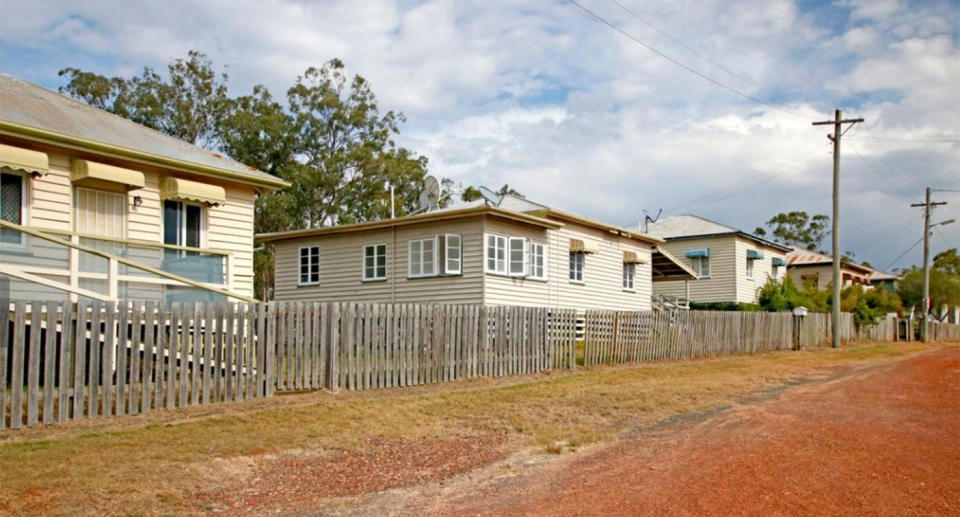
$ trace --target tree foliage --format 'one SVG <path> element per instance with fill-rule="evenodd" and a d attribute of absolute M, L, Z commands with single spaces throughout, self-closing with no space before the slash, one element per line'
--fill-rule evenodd
<path fill-rule="evenodd" d="M 358 74 L 348 78 L 343 62 L 335 58 L 319 67 L 309 67 L 286 92 L 285 104 L 274 98 L 265 86 L 257 85 L 249 94 L 230 96 L 227 88 L 228 74 L 216 72 L 212 62 L 201 52 L 191 51 L 185 59 L 173 59 L 165 76 L 149 68 L 130 78 L 108 77 L 74 68 L 59 71 L 68 81 L 61 91 L 84 102 L 191 143 L 229 155 L 239 161 L 291 182 L 290 188 L 257 196 L 255 218 L 255 232 L 271 232 L 382 219 L 390 216 L 391 200 L 388 186 L 394 186 L 396 214 L 400 216 L 416 210 L 427 170 L 427 159 L 413 151 L 396 145 L 394 140 L 405 120 L 403 114 L 392 111 L 381 112 L 368 82 Z M 255 258 L 257 292 L 262 298 L 272 281 L 272 258 L 269 250 L 260 250 Z M 443 187 L 449 192 L 452 182 L 443 179 Z"/>
<path fill-rule="evenodd" d="M 764 225 L 771 230 L 772 238 L 781 243 L 803 247 L 815 251 L 821 251 L 821 243 L 828 233 L 830 218 L 825 215 L 819 214 L 811 216 L 803 211 L 792 211 L 785 213 L 780 213 L 765 222 Z M 767 231 L 762 226 L 755 229 L 756 235 L 767 236 Z"/>
<path fill-rule="evenodd" d="M 936 309 L 943 306 L 955 307 L 960 305 L 960 258 L 955 247 L 935 255 L 930 272 L 930 287 L 931 309 Z M 923 272 L 921 267 L 911 267 L 901 272 L 901 280 L 898 287 L 898 293 L 906 307 L 911 307 L 919 311 L 923 309 Z"/>
<path fill-rule="evenodd" d="M 462 191 L 461 198 L 462 201 L 467 202 L 482 199 L 483 195 L 478 187 L 469 186 Z M 513 195 L 523 198 L 525 196 L 518 191 L 512 188 L 508 184 L 504 184 L 500 189 L 495 192 L 498 196 Z"/>
<path fill-rule="evenodd" d="M 798 288 L 790 278 L 786 278 L 782 283 L 770 278 L 759 293 L 760 306 L 766 311 L 789 311 L 797 307 L 804 307 L 813 312 L 830 312 L 833 306 L 832 288 L 822 290 L 812 287 Z M 852 312 L 858 325 L 872 325 L 880 318 L 889 313 L 903 314 L 903 306 L 897 294 L 881 288 L 865 289 L 860 285 L 856 284 L 841 290 L 841 311 Z"/>

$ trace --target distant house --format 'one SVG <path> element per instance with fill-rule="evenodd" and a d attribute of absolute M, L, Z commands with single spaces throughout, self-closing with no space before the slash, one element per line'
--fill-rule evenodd
<path fill-rule="evenodd" d="M 871 270 L 869 277 L 870 286 L 876 288 L 881 288 L 891 292 L 895 292 L 901 278 L 899 276 L 888 273 L 870 268 Z"/>
<path fill-rule="evenodd" d="M 476 203 L 388 220 L 304 230 L 258 235 L 256 241 L 274 246 L 276 300 L 344 301 L 545 306 L 582 309 L 651 309 L 652 285 L 655 279 L 696 278 L 689 269 L 661 249 L 661 239 L 508 195 L 496 206 Z"/>
<path fill-rule="evenodd" d="M 253 296 L 254 199 L 257 193 L 282 188 L 287 183 L 269 174 L 14 77 L 0 73 L 0 227 L 0 299 L 36 299 L 163 300 L 223 299 L 224 291 L 245 299 Z M 189 284 L 172 279 L 169 275 L 188 280 Z M 90 253 L 84 249 L 94 249 L 103 254 Z"/>
<path fill-rule="evenodd" d="M 786 258 L 790 248 L 736 228 L 700 216 L 685 214 L 662 219 L 648 225 L 648 232 L 667 241 L 661 247 L 681 260 L 700 277 L 694 281 L 667 281 L 654 284 L 654 295 L 675 298 L 686 298 L 692 302 L 703 303 L 733 302 L 740 303 L 758 303 L 758 292 L 770 277 L 782 282 L 786 274 Z"/>
<path fill-rule="evenodd" d="M 823 290 L 832 285 L 833 277 L 833 260 L 831 256 L 801 248 L 796 248 L 787 256 L 788 271 L 797 288 L 812 287 Z M 841 269 L 842 279 L 841 288 L 845 288 L 855 284 L 861 285 L 869 288 L 871 284 L 871 275 L 874 271 L 868 267 L 843 259 L 841 263 Z"/>

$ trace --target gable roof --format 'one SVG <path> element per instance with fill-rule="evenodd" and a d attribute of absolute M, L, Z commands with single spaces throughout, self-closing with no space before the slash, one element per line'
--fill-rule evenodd
<path fill-rule="evenodd" d="M 665 218 L 648 224 L 648 232 L 653 235 L 661 237 L 669 241 L 676 240 L 733 235 L 745 238 L 762 245 L 783 251 L 788 253 L 792 248 L 769 240 L 751 233 L 745 232 L 737 228 L 693 214 L 684 214 Z"/>
<path fill-rule="evenodd" d="M 0 135 L 61 146 L 70 147 L 203 175 L 223 178 L 270 188 L 282 188 L 289 184 L 276 177 L 222 155 L 199 147 L 7 74 L 0 72 Z"/>
<path fill-rule="evenodd" d="M 788 266 L 795 267 L 810 266 L 829 265 L 833 264 L 833 257 L 817 252 L 797 247 L 787 255 L 787 260 Z M 863 266 L 842 258 L 841 261 L 841 267 L 855 270 L 863 274 L 869 275 L 873 271 L 870 267 Z"/>

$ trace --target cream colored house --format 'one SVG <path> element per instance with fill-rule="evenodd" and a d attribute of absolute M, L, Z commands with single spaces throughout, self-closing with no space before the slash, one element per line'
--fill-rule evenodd
<path fill-rule="evenodd" d="M 258 241 L 275 247 L 275 299 L 282 300 L 470 304 L 542 306 L 583 309 L 650 309 L 653 278 L 694 278 L 691 272 L 659 249 L 662 240 L 537 204 L 515 196 L 506 196 L 498 207 L 479 203 L 389 220 L 256 236 Z"/>
<path fill-rule="evenodd" d="M 248 299 L 253 295 L 253 253 L 254 199 L 257 193 L 286 186 L 283 181 L 253 168 L 5 74 L 0 74 L 0 263 L 0 296 L 15 299 L 167 300 Z"/>
<path fill-rule="evenodd" d="M 698 274 L 699 279 L 690 281 L 668 281 L 656 283 L 654 287 L 655 296 L 684 299 L 698 303 L 734 302 L 739 303 L 758 303 L 759 290 L 771 278 L 781 281 L 786 277 L 787 263 L 786 258 L 790 248 L 727 225 L 694 215 L 687 214 L 665 218 L 648 225 L 648 232 L 667 240 L 662 246 L 670 253 L 677 257 Z"/>
<path fill-rule="evenodd" d="M 831 256 L 801 248 L 795 248 L 788 256 L 788 270 L 791 278 L 797 287 L 802 289 L 806 286 L 813 286 L 820 290 L 827 289 L 832 285 L 833 277 L 833 260 Z M 856 264 L 846 260 L 841 260 L 841 273 L 843 280 L 840 288 L 846 288 L 857 283 L 867 288 L 871 288 L 871 276 L 874 271 L 870 268 Z"/>

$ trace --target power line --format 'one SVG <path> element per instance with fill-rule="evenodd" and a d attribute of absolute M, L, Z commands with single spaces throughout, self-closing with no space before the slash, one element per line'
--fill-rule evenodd
<path fill-rule="evenodd" d="M 620 8 L 659 33 L 690 52 L 714 65 L 718 68 L 739 79 L 745 82 L 753 83 L 754 82 L 740 75 L 725 67 L 721 64 L 684 43 L 658 27 L 648 20 L 644 18 L 618 1 L 616 0 L 608 0 Z"/>
<path fill-rule="evenodd" d="M 888 265 L 881 270 L 885 271 L 887 270 L 895 264 L 911 251 L 919 244 L 924 240 L 921 238 L 914 243 L 905 251 L 893 261 Z"/>
<path fill-rule="evenodd" d="M 889 141 L 907 142 L 918 143 L 960 143 L 960 139 L 947 138 L 939 139 L 913 139 L 907 138 L 885 137 L 862 135 L 850 135 L 853 137 L 863 139 Z"/>
<path fill-rule="evenodd" d="M 679 205 L 664 210 L 664 213 L 669 213 L 674 211 L 697 203 L 698 202 L 720 193 L 727 191 L 752 180 L 766 175 L 769 173 L 759 173 L 734 183 L 724 188 L 711 191 L 697 198 Z"/>
<path fill-rule="evenodd" d="M 941 232 L 939 227 L 935 227 L 934 229 L 938 235 L 944 242 L 950 248 L 957 248 L 957 246 L 956 245 L 951 243 Z"/>
<path fill-rule="evenodd" d="M 704 74 L 698 71 L 670 56 L 660 51 L 624 30 L 618 26 L 582 5 L 575 0 L 567 0 L 572 4 L 579 8 L 597 20 L 631 40 L 688 72 L 697 76 L 721 88 L 759 104 L 781 112 L 811 120 L 813 117 L 778 107 L 723 83 Z"/>
<path fill-rule="evenodd" d="M 869 167 L 876 175 L 880 177 L 887 182 L 893 187 L 902 195 L 907 198 L 912 197 L 908 194 L 898 186 L 889 178 L 885 175 L 881 173 L 879 169 L 864 155 L 857 150 L 854 146 L 850 145 L 850 147 Z"/>

